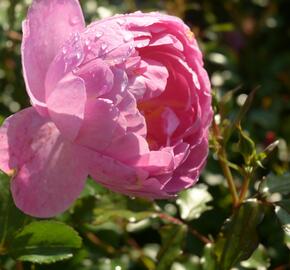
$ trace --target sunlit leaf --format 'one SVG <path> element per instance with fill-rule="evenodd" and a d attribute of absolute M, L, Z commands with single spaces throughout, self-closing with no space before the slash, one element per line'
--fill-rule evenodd
<path fill-rule="evenodd" d="M 290 233 L 288 232 L 286 233 L 285 231 L 284 240 L 284 241 L 288 248 L 290 249 Z"/>
<path fill-rule="evenodd" d="M 150 212 L 151 211 L 138 212 L 134 212 L 129 210 L 123 209 L 113 209 L 99 208 L 94 210 L 94 212 L 95 218 L 93 223 L 96 225 L 97 224 L 101 224 L 109 221 L 113 221 L 121 218 L 126 220 L 130 222 L 135 222 L 154 216 L 154 213 Z"/>
<path fill-rule="evenodd" d="M 202 260 L 201 259 L 202 265 L 202 269 L 205 270 L 216 270 L 217 268 L 217 260 L 216 255 L 214 251 L 214 245 L 209 243 L 210 244 L 206 244 L 204 248 Z"/>
<path fill-rule="evenodd" d="M 227 270 L 234 266 L 241 261 L 249 258 L 257 247 L 258 245 L 257 227 L 262 220 L 264 216 L 265 208 L 262 204 L 255 200 L 249 200 L 241 205 L 236 211 L 231 218 L 227 221 L 218 238 L 216 242 L 215 248 L 215 252 L 217 256 L 220 269 Z"/>
<path fill-rule="evenodd" d="M 288 235 L 289 233 L 290 235 L 290 199 L 286 200 L 283 200 L 277 203 L 276 204 L 275 208 L 275 212 L 278 218 L 282 225 L 282 227 Z"/>
<path fill-rule="evenodd" d="M 260 190 L 264 193 L 279 193 L 286 194 L 290 193 L 290 174 L 289 173 L 282 175 L 278 176 L 273 174 L 269 174 L 266 178 L 261 184 L 261 187 L 258 189 Z"/>
<path fill-rule="evenodd" d="M 24 227 L 19 233 L 17 233 L 12 241 L 9 251 L 13 256 L 19 260 L 37 263 L 50 263 L 66 259 L 71 258 L 76 250 L 81 247 L 82 240 L 76 231 L 72 228 L 62 223 L 54 221 L 40 221 L 36 222 L 33 222 Z"/>
<path fill-rule="evenodd" d="M 199 218 L 202 213 L 212 208 L 207 205 L 208 201 L 209 202 L 213 199 L 211 195 L 207 190 L 207 186 L 199 184 L 201 185 L 197 185 L 190 189 L 184 191 L 180 193 L 177 203 L 179 205 L 181 216 L 182 219 L 186 220 L 190 220 L 194 219 Z"/>
<path fill-rule="evenodd" d="M 249 259 L 241 262 L 241 265 L 246 268 L 263 270 L 267 270 L 270 265 L 270 260 L 266 250 L 264 246 L 260 244 Z"/>

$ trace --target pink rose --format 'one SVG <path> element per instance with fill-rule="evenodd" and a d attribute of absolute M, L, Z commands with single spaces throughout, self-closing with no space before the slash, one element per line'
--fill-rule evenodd
<path fill-rule="evenodd" d="M 182 189 L 192 186 L 198 179 L 200 173 L 205 164 L 208 152 L 208 130 L 212 116 L 210 86 L 207 74 L 203 67 L 202 55 L 192 33 L 186 25 L 178 18 L 158 13 L 145 14 L 140 12 L 126 15 L 119 15 L 92 23 L 86 27 L 78 0 L 34 0 L 23 26 L 22 59 L 25 82 L 32 107 L 23 110 L 8 118 L 0 129 L 0 169 L 12 176 L 11 189 L 16 205 L 27 214 L 39 217 L 51 217 L 66 210 L 80 194 L 89 175 L 102 185 L 114 191 L 133 196 L 153 198 L 169 198 Z"/>

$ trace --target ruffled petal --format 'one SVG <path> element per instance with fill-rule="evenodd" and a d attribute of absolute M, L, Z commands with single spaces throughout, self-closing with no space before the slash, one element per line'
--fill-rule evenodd
<path fill-rule="evenodd" d="M 13 171 L 13 176 L 11 184 L 12 194 L 16 205 L 27 214 L 38 217 L 46 218 L 54 216 L 62 212 L 68 208 L 82 191 L 88 172 L 86 163 L 90 160 L 88 153 L 84 148 L 74 145 L 63 139 L 58 130 L 53 123 L 40 117 L 34 108 L 28 108 L 8 118 L 0 130 L 0 150 L 1 154 L 0 165 L 2 170 L 8 173 Z"/>
<path fill-rule="evenodd" d="M 205 165 L 208 153 L 208 142 L 207 137 L 204 137 L 199 144 L 192 147 L 190 153 L 184 162 L 175 170 L 171 179 L 164 185 L 163 190 L 167 192 L 174 193 L 178 191 L 191 186 L 197 182 L 200 173 L 204 166 Z"/>

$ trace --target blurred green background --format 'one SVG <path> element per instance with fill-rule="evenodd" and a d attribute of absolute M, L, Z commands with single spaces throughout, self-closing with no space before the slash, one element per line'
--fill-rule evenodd
<path fill-rule="evenodd" d="M 231 90 L 238 88 L 229 98 L 223 108 L 223 113 L 230 119 L 234 117 L 252 89 L 259 88 L 251 108 L 243 122 L 243 126 L 257 143 L 257 147 L 261 149 L 278 139 L 281 141 L 273 157 L 267 163 L 267 169 L 261 170 L 261 176 L 270 171 L 280 174 L 289 170 L 290 114 L 290 0 L 216 0 L 188 1 L 184 0 L 152 1 L 137 0 L 111 1 L 81 0 L 87 23 L 118 13 L 125 13 L 137 10 L 148 11 L 159 10 L 182 18 L 192 29 L 205 55 L 205 65 L 210 75 L 212 86 L 218 99 Z M 60 217 L 60 219 L 74 226 L 85 239 L 85 248 L 81 250 L 74 260 L 49 266 L 36 266 L 24 265 L 24 269 L 87 269 L 91 270 L 154 269 L 154 259 L 161 242 L 159 231 L 162 225 L 154 219 L 147 219 L 136 227 L 120 220 L 95 226 L 90 225 L 92 217 L 97 218 L 103 213 L 95 209 L 96 205 L 109 205 L 113 207 L 135 211 L 158 207 L 172 216 L 180 215 L 176 203 L 163 201 L 154 204 L 135 199 L 132 205 L 132 200 L 106 191 L 98 187 L 93 189 L 88 188 L 85 196 L 78 201 L 75 210 Z M 6 117 L 29 105 L 29 101 L 22 76 L 20 51 L 21 35 L 21 23 L 32 0 L 0 0 L 0 123 Z M 206 235 L 216 236 L 225 218 L 229 216 L 231 209 L 230 198 L 214 156 L 211 156 L 200 183 L 206 184 L 214 199 L 210 204 L 213 209 L 206 212 L 198 219 L 191 220 L 189 225 Z M 284 236 L 276 220 L 273 223 L 274 215 L 268 214 L 260 227 L 259 234 L 264 247 L 260 257 L 266 256 L 272 262 L 265 260 L 259 266 L 263 268 L 240 266 L 240 269 L 273 269 L 277 270 L 290 269 L 289 251 L 283 241 Z M 172 268 L 173 270 L 200 269 L 195 267 L 198 256 L 202 256 L 202 243 L 192 235 L 188 235 L 182 255 Z M 229 145 L 231 159 L 238 163 L 240 159 L 236 143 Z M 3 269 L 10 269 L 16 265 L 8 259 L 3 259 Z M 92 199 L 92 193 L 98 200 Z"/>

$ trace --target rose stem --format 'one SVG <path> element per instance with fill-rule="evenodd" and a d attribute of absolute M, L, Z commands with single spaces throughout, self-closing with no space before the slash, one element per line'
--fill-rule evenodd
<path fill-rule="evenodd" d="M 212 125 L 213 129 L 213 133 L 218 143 L 217 152 L 219 162 L 222 169 L 225 177 L 227 181 L 230 192 L 232 196 L 233 202 L 234 207 L 238 206 L 239 202 L 239 199 L 236 188 L 231 171 L 226 161 L 227 161 L 227 155 L 223 145 L 221 141 L 222 139 L 219 128 L 215 121 L 214 119 Z"/>

